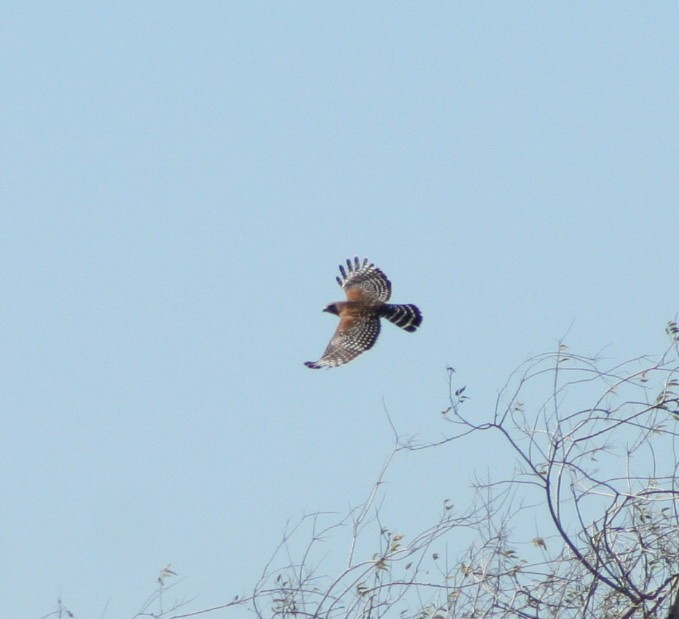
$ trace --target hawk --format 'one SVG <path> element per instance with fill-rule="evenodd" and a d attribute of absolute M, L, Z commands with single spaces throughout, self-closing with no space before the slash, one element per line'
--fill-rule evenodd
<path fill-rule="evenodd" d="M 352 262 L 348 258 L 346 271 L 343 265 L 338 266 L 342 277 L 336 277 L 338 283 L 345 291 L 347 300 L 333 303 L 325 307 L 323 311 L 338 315 L 341 321 L 320 360 L 313 362 L 304 362 L 310 368 L 334 367 L 347 363 L 372 347 L 375 343 L 380 332 L 380 318 L 385 318 L 406 331 L 413 332 L 422 324 L 422 314 L 418 308 L 411 304 L 387 304 L 391 294 L 391 283 L 385 274 L 366 258 L 361 263 L 356 256 Z"/>

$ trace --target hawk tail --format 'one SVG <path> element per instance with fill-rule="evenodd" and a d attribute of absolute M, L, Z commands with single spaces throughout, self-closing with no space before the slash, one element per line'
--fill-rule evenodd
<path fill-rule="evenodd" d="M 422 315 L 419 309 L 414 304 L 385 304 L 380 312 L 380 316 L 385 318 L 394 324 L 408 332 L 413 332 L 422 324 Z"/>

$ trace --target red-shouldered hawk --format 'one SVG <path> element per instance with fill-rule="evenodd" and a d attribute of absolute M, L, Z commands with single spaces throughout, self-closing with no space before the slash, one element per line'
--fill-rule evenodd
<path fill-rule="evenodd" d="M 347 300 L 330 304 L 322 310 L 339 316 L 340 322 L 331 340 L 319 361 L 304 363 L 308 368 L 334 367 L 347 363 L 373 346 L 380 332 L 380 318 L 385 318 L 408 332 L 414 332 L 422 323 L 422 314 L 418 308 L 411 304 L 387 304 L 391 294 L 391 283 L 384 273 L 366 259 L 361 263 L 357 257 L 352 261 L 347 259 L 347 270 L 340 264 L 341 277 L 336 278 L 338 283 L 345 291 Z"/>

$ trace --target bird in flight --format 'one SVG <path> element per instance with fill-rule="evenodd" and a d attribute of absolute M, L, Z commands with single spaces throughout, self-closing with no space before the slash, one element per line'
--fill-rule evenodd
<path fill-rule="evenodd" d="M 380 318 L 385 318 L 408 332 L 413 332 L 422 324 L 422 314 L 416 306 L 411 304 L 387 304 L 391 294 L 391 283 L 385 274 L 366 258 L 361 263 L 356 256 L 352 262 L 348 258 L 346 271 L 343 265 L 338 266 L 342 277 L 336 277 L 338 283 L 344 290 L 348 300 L 332 303 L 322 310 L 339 316 L 340 322 L 321 358 L 314 362 L 304 362 L 310 368 L 334 367 L 345 364 L 371 348 L 375 343 L 380 332 Z"/>

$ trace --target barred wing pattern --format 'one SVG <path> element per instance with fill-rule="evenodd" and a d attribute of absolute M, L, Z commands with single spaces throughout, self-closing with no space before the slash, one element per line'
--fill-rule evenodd
<path fill-rule="evenodd" d="M 346 272 L 343 265 L 339 266 L 341 277 L 336 277 L 338 284 L 344 289 L 349 301 L 380 302 L 385 302 L 389 300 L 391 293 L 391 283 L 384 273 L 366 258 L 362 264 L 356 256 L 353 263 L 348 258 Z"/>
<path fill-rule="evenodd" d="M 376 317 L 366 317 L 365 319 L 355 322 L 353 327 L 344 330 L 341 322 L 319 361 L 315 362 L 304 362 L 307 367 L 317 369 L 324 367 L 335 367 L 347 363 L 372 347 L 375 343 L 380 332 L 380 320 Z"/>

